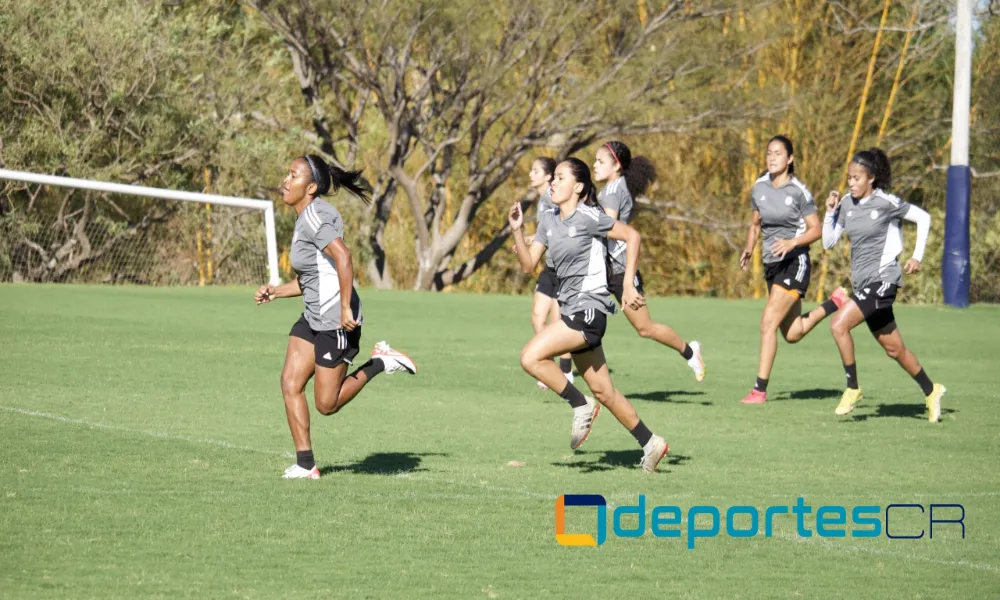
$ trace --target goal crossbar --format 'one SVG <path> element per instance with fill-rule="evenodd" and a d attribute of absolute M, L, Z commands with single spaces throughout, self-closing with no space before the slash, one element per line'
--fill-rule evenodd
<path fill-rule="evenodd" d="M 28 172 L 0 169 L 0 179 L 63 187 L 75 188 L 110 193 L 230 206 L 260 210 L 264 211 L 269 279 L 272 286 L 280 283 L 277 252 L 273 203 L 265 200 L 242 198 L 124 184 L 40 174 Z"/>

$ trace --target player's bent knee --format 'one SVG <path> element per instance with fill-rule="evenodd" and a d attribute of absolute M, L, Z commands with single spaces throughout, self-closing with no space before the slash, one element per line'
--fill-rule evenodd
<path fill-rule="evenodd" d="M 892 345 L 884 347 L 887 357 L 897 360 L 902 356 L 905 350 L 901 345 Z"/>
<path fill-rule="evenodd" d="M 528 373 L 534 375 L 534 373 L 537 368 L 538 360 L 533 353 L 526 349 L 522 351 L 520 358 L 521 365 L 523 370 Z"/>
<path fill-rule="evenodd" d="M 654 328 L 650 325 L 642 325 L 638 327 L 637 326 L 636 330 L 639 336 L 643 338 L 648 339 L 652 338 L 654 334 Z"/>

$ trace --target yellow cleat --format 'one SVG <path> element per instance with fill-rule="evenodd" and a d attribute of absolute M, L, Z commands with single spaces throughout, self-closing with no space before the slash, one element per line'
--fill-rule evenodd
<path fill-rule="evenodd" d="M 858 389 L 846 388 L 843 394 L 840 402 L 835 410 L 835 415 L 842 416 L 849 414 L 854 408 L 863 398 L 862 390 Z"/>
<path fill-rule="evenodd" d="M 941 413 L 941 401 L 947 390 L 942 384 L 935 383 L 932 392 L 925 398 L 925 402 L 928 412 L 928 422 L 935 423 L 939 422 Z"/>

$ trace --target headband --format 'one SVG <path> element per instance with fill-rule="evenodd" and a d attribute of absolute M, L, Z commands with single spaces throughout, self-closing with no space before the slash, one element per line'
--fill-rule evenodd
<path fill-rule="evenodd" d="M 318 173 L 315 166 L 313 161 L 309 155 L 303 155 L 308 164 L 310 168 L 314 181 L 317 186 L 317 196 L 322 195 L 318 193 L 318 189 L 320 184 L 319 180 Z"/>
<path fill-rule="evenodd" d="M 862 156 L 856 156 L 851 160 L 867 169 L 873 175 L 875 171 L 875 167 L 873 163 Z"/>
<path fill-rule="evenodd" d="M 609 142 L 603 145 L 605 146 L 612 155 L 619 167 L 622 168 L 622 166 L 615 152 L 612 148 Z"/>

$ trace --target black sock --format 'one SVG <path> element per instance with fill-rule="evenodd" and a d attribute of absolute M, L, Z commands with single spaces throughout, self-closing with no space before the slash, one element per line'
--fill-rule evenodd
<path fill-rule="evenodd" d="M 561 369 L 564 374 L 570 373 L 572 369 L 572 359 L 564 358 L 559 358 L 559 364 Z"/>
<path fill-rule="evenodd" d="M 847 382 L 847 388 L 854 389 L 859 389 L 858 379 L 857 378 L 856 363 L 849 365 L 844 365 L 844 369 L 846 374 Z"/>
<path fill-rule="evenodd" d="M 310 448 L 309 450 L 300 451 L 296 451 L 297 463 L 302 469 L 311 470 L 316 467 L 313 452 Z"/>
<path fill-rule="evenodd" d="M 638 423 L 630 432 L 635 438 L 640 445 L 644 447 L 650 440 L 653 434 L 641 420 Z"/>
<path fill-rule="evenodd" d="M 585 397 L 573 384 L 567 382 L 567 384 L 563 391 L 558 394 L 569 403 L 571 407 L 576 408 L 586 406 L 587 404 Z"/>
<path fill-rule="evenodd" d="M 764 379 L 757 377 L 755 382 L 754 389 L 763 393 L 766 393 L 769 379 Z"/>
<path fill-rule="evenodd" d="M 380 373 L 384 372 L 385 368 L 384 361 L 380 358 L 373 358 L 350 374 L 349 377 L 355 377 L 360 372 L 364 372 L 368 380 L 370 380 Z"/>
<path fill-rule="evenodd" d="M 913 378 L 920 386 L 925 396 L 930 395 L 933 390 L 933 383 L 922 368 Z"/>
<path fill-rule="evenodd" d="M 681 353 L 682 357 L 686 360 L 690 360 L 693 356 L 693 351 L 689 345 L 685 342 L 685 346 Z"/>
<path fill-rule="evenodd" d="M 821 304 L 821 308 L 823 309 L 825 313 L 824 317 L 830 315 L 838 310 L 836 303 L 832 300 L 827 300 Z"/>

